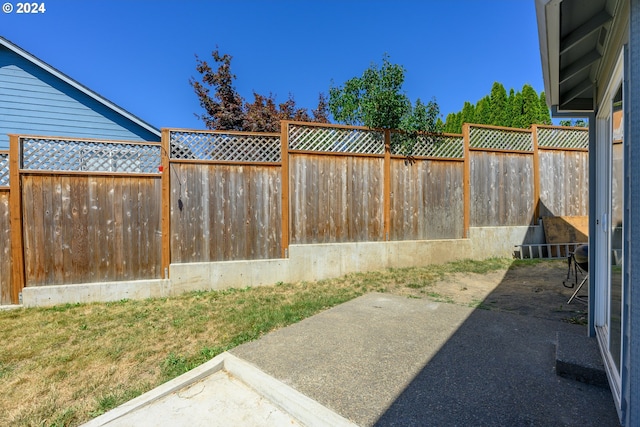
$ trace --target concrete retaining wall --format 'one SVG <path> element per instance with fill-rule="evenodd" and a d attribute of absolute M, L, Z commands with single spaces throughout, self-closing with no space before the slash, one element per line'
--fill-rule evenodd
<path fill-rule="evenodd" d="M 289 247 L 289 258 L 265 260 L 175 264 L 170 265 L 170 279 L 31 287 L 23 289 L 22 302 L 25 307 L 46 306 L 69 303 L 80 303 L 114 301 L 125 299 L 140 299 L 169 296 L 197 290 L 217 290 L 226 288 L 269 285 L 281 282 L 311 281 L 339 277 L 348 273 L 437 264 L 463 259 L 485 259 L 491 257 L 512 257 L 515 245 L 526 243 L 545 243 L 541 226 L 520 227 L 485 227 L 469 228 L 469 239 L 415 241 L 375 242 L 305 245 L 293 245 Z"/>

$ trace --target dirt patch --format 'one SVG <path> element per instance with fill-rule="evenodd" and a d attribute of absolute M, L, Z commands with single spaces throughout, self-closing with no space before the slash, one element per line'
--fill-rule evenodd
<path fill-rule="evenodd" d="M 581 324 L 586 324 L 587 314 L 587 304 L 577 300 L 566 304 L 576 288 L 570 289 L 562 286 L 567 274 L 567 262 L 558 260 L 541 262 L 537 264 L 513 266 L 509 269 L 490 272 L 485 274 L 465 273 L 455 273 L 420 289 L 405 288 L 401 293 L 408 296 L 427 297 L 438 301 L 458 304 L 492 310 L 509 312 L 541 318 Z M 588 284 L 584 284 L 580 295 L 587 295 Z M 574 281 L 572 274 L 570 282 Z"/>

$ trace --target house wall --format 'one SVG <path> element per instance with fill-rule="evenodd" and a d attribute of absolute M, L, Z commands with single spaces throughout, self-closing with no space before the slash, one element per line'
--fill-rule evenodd
<path fill-rule="evenodd" d="M 635 426 L 640 424 L 640 342 L 638 333 L 640 325 L 640 282 L 638 268 L 640 261 L 639 251 L 632 245 L 640 239 L 640 197 L 638 197 L 638 189 L 640 185 L 640 170 L 637 166 L 640 161 L 640 148 L 637 143 L 640 136 L 640 118 L 635 103 L 640 101 L 640 86 L 634 83 L 640 81 L 640 0 L 631 0 L 629 35 L 630 40 L 627 59 L 629 64 L 625 77 L 626 88 L 624 95 L 627 99 L 624 113 L 625 133 L 630 141 L 626 166 L 635 165 L 628 168 L 629 191 L 625 198 L 625 202 L 628 207 L 625 220 L 629 227 L 627 248 L 625 254 L 628 260 L 628 267 L 625 278 L 628 286 L 623 290 L 629 294 L 622 312 L 625 319 L 624 350 L 623 369 L 625 373 L 623 379 L 623 396 L 626 406 L 626 413 L 622 423 L 626 426 Z"/>
<path fill-rule="evenodd" d="M 0 46 L 0 119 L 0 149 L 8 147 L 8 133 L 55 136 L 69 136 L 116 140 L 158 141 L 159 137 L 97 101 L 86 94 L 5 47 Z"/>

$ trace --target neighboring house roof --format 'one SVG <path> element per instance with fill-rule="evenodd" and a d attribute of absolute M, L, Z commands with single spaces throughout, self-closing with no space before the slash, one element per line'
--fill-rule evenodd
<path fill-rule="evenodd" d="M 29 66 L 31 73 L 36 72 L 36 78 L 31 78 L 31 82 L 21 81 L 22 86 L 33 83 L 41 83 L 41 78 L 45 80 L 46 90 L 67 96 L 74 101 L 84 104 L 85 110 L 97 111 L 96 116 L 106 117 L 105 122 L 108 121 L 127 130 L 131 136 L 122 139 L 159 140 L 161 135 L 160 130 L 93 91 L 21 48 L 0 36 L 0 54 L 4 47 L 4 51 L 14 54 L 14 59 L 24 65 L 25 70 Z M 60 123 L 68 120 L 73 116 L 59 117 L 55 116 L 57 112 L 55 106 L 49 106 L 49 112 L 52 116 L 51 120 Z M 28 73 L 19 67 L 15 67 L 7 72 L 18 80 L 18 72 Z M 6 128 L 13 132 L 11 125 L 5 123 L 5 129 L 0 125 L 1 134 L 6 133 Z M 63 128 L 51 133 L 44 131 L 46 135 L 59 135 L 64 133 Z M 17 82 L 12 89 L 7 88 L 6 93 L 19 87 Z M 78 136 L 76 132 L 71 132 L 68 136 Z M 90 124 L 87 124 L 87 132 L 90 132 Z M 101 134 L 97 132 L 94 136 L 100 138 Z M 0 135 L 5 141 L 7 135 Z M 0 62 L 0 71 L 3 66 Z M 11 78 L 5 75 L 6 80 Z"/>
<path fill-rule="evenodd" d="M 626 15 L 619 13 L 620 8 L 624 7 L 625 1 L 619 0 L 535 0 L 546 99 L 554 113 L 587 113 L 594 110 L 598 99 L 598 89 L 596 82 L 610 68 L 609 59 L 603 57 L 609 45 L 614 45 L 621 36 L 613 30 L 624 26 L 615 24 L 615 20 Z"/>

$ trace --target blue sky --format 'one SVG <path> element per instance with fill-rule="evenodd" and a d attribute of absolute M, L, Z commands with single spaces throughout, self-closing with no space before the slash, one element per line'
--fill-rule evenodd
<path fill-rule="evenodd" d="M 350 78 L 358 76 L 374 62 L 380 64 L 384 53 L 406 69 L 404 90 L 411 99 L 421 98 L 425 102 L 435 97 L 443 115 L 461 110 L 464 100 L 474 102 L 488 94 L 494 81 L 502 82 L 506 88 L 520 90 L 525 83 L 531 84 L 538 92 L 543 90 L 534 0 L 406 0 L 384 1 L 369 0 L 315 1 L 113 0 L 45 0 L 45 14 L 15 14 L 16 0 L 7 0 L 14 5 L 14 13 L 0 13 L 0 34 L 4 37 L 96 92 L 156 127 L 204 128 L 194 114 L 202 111 L 188 81 L 191 76 L 197 77 L 195 54 L 206 60 L 214 48 L 233 56 L 232 70 L 237 77 L 235 87 L 244 99 L 251 100 L 253 91 L 266 95 L 272 92 L 280 103 L 291 93 L 300 107 L 315 108 L 319 91 L 327 94 L 331 84 L 340 85 Z"/>

